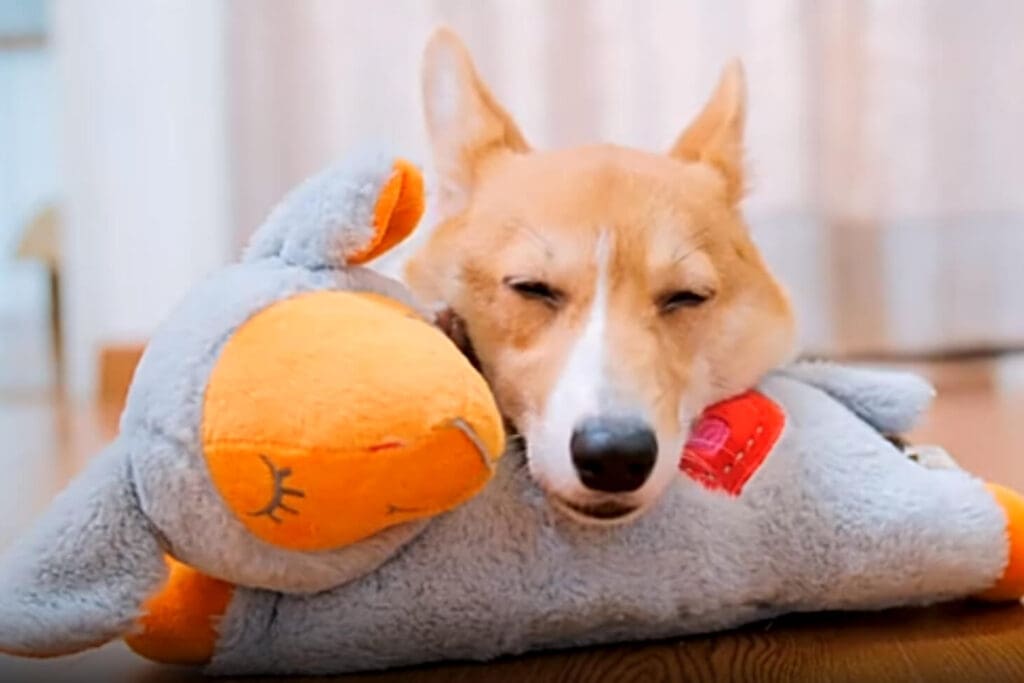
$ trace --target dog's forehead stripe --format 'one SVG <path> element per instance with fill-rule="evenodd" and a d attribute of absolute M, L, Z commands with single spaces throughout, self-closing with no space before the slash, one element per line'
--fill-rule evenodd
<path fill-rule="evenodd" d="M 567 407 L 592 412 L 598 410 L 600 398 L 605 389 L 607 367 L 606 336 L 608 296 L 608 269 L 610 254 L 610 246 L 607 232 L 602 232 L 595 241 L 593 256 L 596 267 L 593 294 L 588 312 L 584 319 L 586 321 L 569 353 L 554 392 L 553 401 L 549 403 L 559 412 Z M 574 419 L 581 419 L 587 415 L 579 414 Z"/>

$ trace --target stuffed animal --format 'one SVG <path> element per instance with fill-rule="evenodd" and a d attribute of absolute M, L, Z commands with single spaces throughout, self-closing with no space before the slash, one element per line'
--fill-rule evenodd
<path fill-rule="evenodd" d="M 488 481 L 504 448 L 503 424 L 487 385 L 453 343 L 433 325 L 401 286 L 361 265 L 394 247 L 413 230 L 424 208 L 422 176 L 408 163 L 380 153 L 366 153 L 310 179 L 286 198 L 254 236 L 242 260 L 198 285 L 152 338 L 135 373 L 117 438 L 56 501 L 31 535 L 13 549 L 0 566 L 0 650 L 39 656 L 72 652 L 131 632 L 147 598 L 163 596 L 142 610 L 144 629 L 191 626 L 184 566 L 241 586 L 297 594 L 333 588 L 371 571 L 424 529 L 428 518 L 471 497 Z M 193 661 L 200 645 L 148 639 L 138 647 L 163 659 Z M 228 594 L 204 584 L 200 594 L 217 604 Z M 213 634 L 210 621 L 189 634 Z M 180 614 L 169 596 L 182 597 Z"/>
<path fill-rule="evenodd" d="M 1024 498 L 955 469 L 928 469 L 909 459 L 885 436 L 908 430 L 933 396 L 930 386 L 913 376 L 818 364 L 799 364 L 770 375 L 755 389 L 705 410 L 680 458 L 680 476 L 653 509 L 627 525 L 583 526 L 550 505 L 515 448 L 502 457 L 500 422 L 482 380 L 421 317 L 400 286 L 358 266 L 408 233 L 419 210 L 419 179 L 407 165 L 373 158 L 315 179 L 293 194 L 258 233 L 244 260 L 200 287 L 153 340 L 136 375 L 118 439 L 64 494 L 0 567 L 0 650 L 25 654 L 65 654 L 123 635 L 136 651 L 161 661 L 196 664 L 215 674 L 318 674 L 382 668 L 445 659 L 484 659 L 536 649 L 664 637 L 721 629 L 791 611 L 881 608 L 975 595 L 999 601 L 1024 594 Z"/>

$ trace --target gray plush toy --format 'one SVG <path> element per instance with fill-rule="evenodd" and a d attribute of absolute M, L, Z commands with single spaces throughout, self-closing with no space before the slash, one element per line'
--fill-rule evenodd
<path fill-rule="evenodd" d="M 68 654 L 124 635 L 138 652 L 159 660 L 200 664 L 211 674 L 336 673 L 446 659 L 483 659 L 527 650 L 663 637 L 721 629 L 791 611 L 881 608 L 968 596 L 1016 600 L 1024 591 L 1024 500 L 956 469 L 931 470 L 909 460 L 883 434 L 908 430 L 932 397 L 931 387 L 913 376 L 814 364 L 796 365 L 766 378 L 757 389 L 706 410 L 680 460 L 680 475 L 653 510 L 626 526 L 583 526 L 554 509 L 531 479 L 520 452 L 504 450 L 499 417 L 483 381 L 442 335 L 423 320 L 401 286 L 359 266 L 395 244 L 412 229 L 423 206 L 420 178 L 408 165 L 373 155 L 317 176 L 294 192 L 258 232 L 244 259 L 198 287 L 153 339 L 136 374 L 117 440 L 61 495 L 33 531 L 8 553 L 0 566 L 0 651 L 30 655 Z"/>

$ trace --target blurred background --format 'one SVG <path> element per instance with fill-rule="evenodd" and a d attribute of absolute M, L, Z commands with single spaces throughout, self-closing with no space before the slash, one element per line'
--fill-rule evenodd
<path fill-rule="evenodd" d="M 984 391 L 1006 392 L 1024 384 L 1018 351 L 1024 344 L 1024 4 L 1015 0 L 296 0 L 90 0 L 0 0 L 0 406 L 5 434 L 31 434 L 39 458 L 81 442 L 81 424 L 93 424 L 73 407 L 101 396 L 120 396 L 141 345 L 191 283 L 231 258 L 283 191 L 365 139 L 380 139 L 429 165 L 419 102 L 419 55 L 430 29 L 443 21 L 462 33 L 482 73 L 536 146 L 560 146 L 599 140 L 663 150 L 704 103 L 726 58 L 738 54 L 746 63 L 750 87 L 748 150 L 754 189 L 745 206 L 755 237 L 793 294 L 802 320 L 804 348 L 816 354 L 913 362 L 935 359 L 984 364 Z M 957 430 L 966 443 L 983 426 L 974 423 Z M 69 465 L 49 477 L 56 486 L 76 465 Z"/>

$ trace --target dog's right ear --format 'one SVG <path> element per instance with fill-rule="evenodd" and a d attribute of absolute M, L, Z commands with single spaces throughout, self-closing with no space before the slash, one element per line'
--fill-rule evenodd
<path fill-rule="evenodd" d="M 495 154 L 506 152 L 527 152 L 529 147 L 513 120 L 495 99 L 477 73 L 467 49 L 457 35 L 448 28 L 440 28 L 430 38 L 424 53 L 422 79 L 425 115 L 440 183 L 440 210 L 443 216 L 448 216 L 461 210 L 473 188 L 479 170 Z"/>
<path fill-rule="evenodd" d="M 727 198 L 734 203 L 740 200 L 744 192 L 743 141 L 746 112 L 746 83 L 742 64 L 735 59 L 724 68 L 715 91 L 701 112 L 676 140 L 669 155 L 687 161 L 707 164 L 718 171 L 725 182 Z"/>
<path fill-rule="evenodd" d="M 163 585 L 168 572 L 159 538 L 140 508 L 135 494 L 126 450 L 117 441 L 95 459 L 56 500 L 27 536 L 21 539 L 0 560 L 0 653 L 39 657 L 68 654 L 99 645 L 131 632 L 146 600 Z"/>

